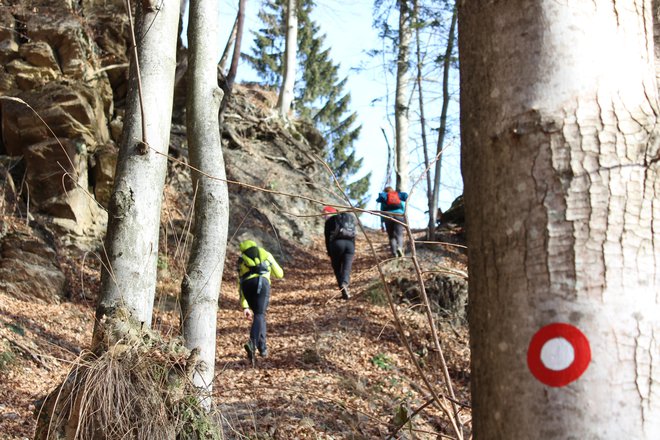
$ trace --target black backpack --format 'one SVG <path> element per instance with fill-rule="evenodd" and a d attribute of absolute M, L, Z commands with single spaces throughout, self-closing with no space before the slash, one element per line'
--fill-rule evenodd
<path fill-rule="evenodd" d="M 267 260 L 260 260 L 263 256 L 257 246 L 255 246 L 245 250 L 241 255 L 239 259 L 239 265 L 242 261 L 249 270 L 240 277 L 244 279 L 251 275 L 255 274 L 260 276 L 269 273 L 270 269 L 270 262 Z"/>
<path fill-rule="evenodd" d="M 331 240 L 342 239 L 346 239 L 353 240 L 356 236 L 356 226 L 354 216 L 350 213 L 345 212 L 336 215 L 335 224 L 335 228 L 331 236 Z"/>

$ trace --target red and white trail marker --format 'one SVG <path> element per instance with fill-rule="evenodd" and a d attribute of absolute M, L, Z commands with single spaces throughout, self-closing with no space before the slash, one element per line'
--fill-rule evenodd
<path fill-rule="evenodd" d="M 554 387 L 563 387 L 576 380 L 586 371 L 591 359 L 591 353 L 589 341 L 586 337 L 577 327 L 564 323 L 554 323 L 545 326 L 538 330 L 531 339 L 528 349 L 527 359 L 528 366 L 532 374 L 543 384 Z"/>

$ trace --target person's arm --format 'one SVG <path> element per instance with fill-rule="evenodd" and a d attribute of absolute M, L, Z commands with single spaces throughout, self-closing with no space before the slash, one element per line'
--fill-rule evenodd
<path fill-rule="evenodd" d="M 242 258 L 239 256 L 237 263 L 238 286 L 239 296 L 239 304 L 245 313 L 246 310 L 250 311 L 247 301 L 244 296 L 241 285 L 241 268 Z"/>
<path fill-rule="evenodd" d="M 408 196 L 408 193 L 404 192 L 399 192 L 399 197 L 402 202 L 407 200 Z"/>
<path fill-rule="evenodd" d="M 385 218 L 383 214 L 382 216 L 382 211 L 384 211 L 384 202 L 382 201 L 380 201 L 379 209 L 381 212 L 379 216 L 380 220 L 380 223 L 381 231 L 385 232 Z M 382 198 L 378 197 L 380 198 L 376 201 L 378 201 Z"/>
<path fill-rule="evenodd" d="M 326 251 L 328 255 L 330 254 L 329 249 L 330 242 L 331 224 L 333 222 L 332 217 L 325 221 L 324 228 L 324 235 L 325 241 Z"/>
<path fill-rule="evenodd" d="M 281 267 L 270 253 L 268 253 L 268 260 L 270 263 L 270 270 L 271 274 L 275 276 L 277 278 L 283 278 L 284 274 L 283 270 Z"/>
<path fill-rule="evenodd" d="M 240 307 L 241 307 L 246 318 L 249 318 L 251 315 L 251 311 L 248 303 L 244 296 L 241 286 L 240 279 L 240 277 L 238 282 L 239 296 L 239 301 Z"/>

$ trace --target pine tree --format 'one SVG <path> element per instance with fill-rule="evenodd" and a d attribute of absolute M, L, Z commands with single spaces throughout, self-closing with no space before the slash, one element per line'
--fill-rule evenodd
<path fill-rule="evenodd" d="M 363 160 L 356 158 L 354 144 L 359 136 L 361 126 L 354 127 L 358 114 L 350 112 L 350 93 L 345 92 L 346 79 L 339 79 L 339 65 L 333 62 L 330 55 L 330 49 L 324 47 L 325 35 L 321 34 L 320 26 L 311 19 L 311 13 L 315 5 L 314 0 L 300 0 L 298 7 L 298 73 L 294 89 L 295 93 L 294 108 L 299 117 L 311 121 L 324 136 L 328 144 L 325 158 L 352 201 L 361 207 L 366 205 L 370 174 L 350 183 L 350 179 L 359 171 Z M 245 57 L 262 78 L 264 85 L 275 87 L 282 81 L 285 31 L 285 0 L 265 0 L 258 16 L 264 25 L 255 35 L 252 54 Z"/>

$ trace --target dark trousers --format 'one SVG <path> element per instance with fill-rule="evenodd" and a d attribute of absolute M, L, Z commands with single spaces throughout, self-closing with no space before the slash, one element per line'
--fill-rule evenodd
<path fill-rule="evenodd" d="M 266 349 L 266 312 L 269 304 L 270 296 L 270 284 L 267 278 L 261 277 L 256 277 L 241 282 L 241 287 L 245 298 L 249 306 L 253 313 L 253 320 L 250 335 L 250 339 L 252 343 L 262 354 Z"/>
<path fill-rule="evenodd" d="M 392 255 L 396 257 L 397 256 L 397 249 L 403 250 L 403 245 L 404 229 L 402 224 L 397 222 L 390 218 L 385 218 L 385 225 Z M 402 216 L 396 219 L 402 221 L 404 217 Z"/>
<path fill-rule="evenodd" d="M 338 239 L 330 242 L 328 249 L 332 267 L 338 284 L 340 288 L 344 285 L 348 286 L 350 282 L 350 274 L 355 252 L 355 246 L 352 240 Z"/>

